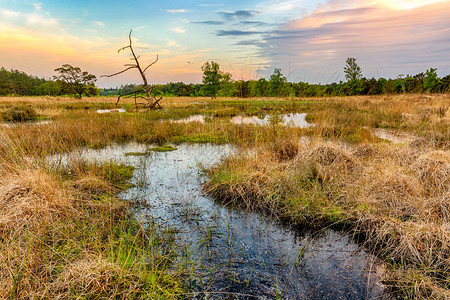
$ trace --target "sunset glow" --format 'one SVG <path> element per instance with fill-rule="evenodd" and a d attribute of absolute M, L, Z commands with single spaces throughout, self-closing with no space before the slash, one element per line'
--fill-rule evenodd
<path fill-rule="evenodd" d="M 421 72 L 431 67 L 437 68 L 440 74 L 450 74 L 450 63 L 447 58 L 450 47 L 450 21 L 447 15 L 450 10 L 450 1 L 427 0 L 399 1 L 342 0 L 338 1 L 279 1 L 271 0 L 255 1 L 172 1 L 162 4 L 156 1 L 120 3 L 112 5 L 110 1 L 68 1 L 44 0 L 37 2 L 0 0 L 0 65 L 8 69 L 17 69 L 33 75 L 47 78 L 54 75 L 54 69 L 65 63 L 76 65 L 96 75 L 108 74 L 119 71 L 128 61 L 129 55 L 125 53 L 118 54 L 117 50 L 128 43 L 128 32 L 133 28 L 133 39 L 144 62 L 151 62 L 158 54 L 160 59 L 148 73 L 151 82 L 201 82 L 201 65 L 206 61 L 213 60 L 218 62 L 224 70 L 231 73 L 235 79 L 255 79 L 269 76 L 275 68 L 279 68 L 294 81 L 318 81 L 319 76 L 323 82 L 343 80 L 343 66 L 347 57 L 356 57 L 360 63 L 365 76 L 394 77 L 401 74 Z M 98 86 L 107 87 L 140 81 L 138 75 L 130 72 L 119 77 L 99 79 Z"/>

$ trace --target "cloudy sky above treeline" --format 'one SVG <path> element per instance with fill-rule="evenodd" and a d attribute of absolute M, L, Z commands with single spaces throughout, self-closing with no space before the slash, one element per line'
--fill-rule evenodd
<path fill-rule="evenodd" d="M 425 71 L 431 67 L 437 68 L 440 76 L 450 74 L 450 17 L 450 1 L 434 0 L 404 0 L 396 1 L 374 0 L 236 0 L 226 1 L 206 0 L 202 1 L 182 0 L 167 1 L 141 0 L 40 0 L 0 0 L 0 67 L 19 70 L 35 76 L 48 78 L 55 74 L 54 69 L 66 63 L 78 66 L 98 77 L 122 70 L 124 65 L 130 63 L 129 52 L 116 50 L 128 44 L 128 34 L 132 28 L 133 43 L 143 65 L 150 63 L 159 55 L 159 61 L 147 71 L 150 83 L 178 82 L 199 83 L 202 77 L 201 67 L 204 62 L 214 60 L 236 80 L 268 78 L 276 67 L 291 81 L 304 81 L 312 83 L 326 83 L 344 80 L 343 68 L 347 57 L 355 57 L 365 77 L 395 78 L 400 75 L 415 74 Z M 111 78 L 99 78 L 97 84 L 102 87 L 112 87 L 127 83 L 141 83 L 135 69 Z"/>

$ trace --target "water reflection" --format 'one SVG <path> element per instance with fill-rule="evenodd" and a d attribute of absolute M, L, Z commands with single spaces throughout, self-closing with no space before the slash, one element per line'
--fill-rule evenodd
<path fill-rule="evenodd" d="M 288 114 L 277 116 L 266 116 L 263 118 L 259 118 L 255 116 L 250 117 L 240 116 L 233 117 L 231 120 L 232 123 L 237 124 L 251 124 L 259 126 L 263 126 L 271 124 L 277 124 L 292 127 L 307 128 L 313 125 L 306 122 L 306 113 L 291 113 L 293 114 Z"/>
<path fill-rule="evenodd" d="M 108 113 L 122 113 L 127 111 L 124 109 L 118 108 L 120 109 L 99 109 L 98 108 L 97 113 L 101 114 Z"/>
<path fill-rule="evenodd" d="M 194 115 L 187 118 L 177 120 L 173 120 L 172 122 L 177 123 L 185 123 L 196 122 L 205 123 L 205 116 L 201 115 Z"/>
<path fill-rule="evenodd" d="M 412 140 L 414 138 L 416 138 L 412 135 L 409 135 L 405 133 L 398 132 L 394 130 L 385 129 L 381 128 L 376 128 L 374 131 L 376 136 L 391 142 L 395 144 L 405 144 Z"/>
<path fill-rule="evenodd" d="M 278 124 L 284 126 L 304 128 L 307 128 L 314 125 L 308 123 L 306 120 L 306 113 L 291 113 L 293 114 L 275 115 L 274 116 L 268 115 L 263 117 L 251 116 L 236 116 L 231 118 L 230 122 L 236 124 L 243 124 L 248 125 L 250 124 L 260 126 L 264 126 L 272 124 Z M 177 123 L 185 123 L 196 122 L 205 123 L 207 117 L 203 115 L 194 115 L 187 118 L 176 120 L 171 121 Z"/>
<path fill-rule="evenodd" d="M 190 282 L 190 287 L 196 291 L 191 298 L 200 299 L 358 299 L 375 298 L 381 295 L 383 289 L 372 257 L 366 253 L 345 234 L 329 230 L 318 233 L 296 231 L 267 220 L 259 214 L 230 209 L 217 203 L 202 192 L 202 184 L 206 181 L 199 165 L 207 167 L 217 163 L 224 157 L 238 151 L 227 145 L 177 145 L 178 150 L 164 153 L 151 153 L 147 156 L 124 156 L 128 152 L 145 152 L 148 146 L 137 144 L 131 144 L 122 146 L 113 146 L 98 150 L 87 149 L 71 155 L 80 155 L 88 160 L 97 161 L 113 160 L 133 165 L 137 168 L 132 179 L 134 187 L 119 195 L 124 198 L 148 202 L 148 207 L 135 211 L 140 219 L 151 218 L 162 226 L 176 227 L 178 232 L 177 236 L 180 244 L 188 245 L 183 250 L 183 255 L 196 262 L 194 275 Z M 68 156 L 53 157 L 54 161 L 66 161 Z"/>

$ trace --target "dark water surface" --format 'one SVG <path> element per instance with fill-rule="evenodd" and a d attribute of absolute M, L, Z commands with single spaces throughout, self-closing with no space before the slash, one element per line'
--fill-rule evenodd
<path fill-rule="evenodd" d="M 203 299 L 370 299 L 382 298 L 383 287 L 380 281 L 381 267 L 347 235 L 336 231 L 328 230 L 317 233 L 294 230 L 270 221 L 260 215 L 231 209 L 218 204 L 202 192 L 202 185 L 206 180 L 200 169 L 199 164 L 205 167 L 218 163 L 220 159 L 234 152 L 230 146 L 206 145 L 178 145 L 176 151 L 160 153 L 154 151 L 147 156 L 124 156 L 128 152 L 145 152 L 147 145 L 130 144 L 123 146 L 114 146 L 99 150 L 84 150 L 78 154 L 88 159 L 99 161 L 115 160 L 136 166 L 136 170 L 131 180 L 136 186 L 119 195 L 124 198 L 147 202 L 149 206 L 136 212 L 140 219 L 151 217 L 158 224 L 177 228 L 177 240 L 186 245 L 184 253 L 193 262 L 191 287 L 196 293 L 191 294 L 186 298 Z"/>

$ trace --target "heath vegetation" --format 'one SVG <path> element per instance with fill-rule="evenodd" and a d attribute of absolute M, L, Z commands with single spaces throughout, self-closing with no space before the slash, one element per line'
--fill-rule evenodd
<path fill-rule="evenodd" d="M 53 153 L 65 153 L 81 147 L 99 148 L 116 143 L 137 142 L 161 146 L 183 142 L 208 143 L 233 143 L 240 148 L 239 154 L 228 158 L 208 171 L 210 178 L 204 189 L 221 203 L 260 212 L 293 226 L 307 226 L 316 229 L 332 226 L 352 232 L 357 240 L 386 263 L 385 281 L 395 297 L 445 299 L 450 297 L 450 154 L 449 109 L 450 97 L 445 94 L 392 95 L 315 98 L 215 98 L 169 97 L 164 99 L 162 110 L 136 110 L 132 98 L 121 102 L 125 112 L 99 114 L 96 109 L 115 109 L 116 97 L 89 98 L 82 101 L 64 97 L 0 97 L 0 114 L 5 121 L 18 110 L 32 111 L 30 121 L 37 118 L 50 120 L 41 124 L 25 123 L 21 126 L 0 126 L 0 258 L 0 298 L 174 298 L 183 293 L 183 271 L 177 267 L 177 245 L 169 231 L 149 222 L 143 223 L 137 220 L 130 209 L 132 204 L 116 198 L 116 194 L 127 187 L 132 171 L 129 167 L 112 163 L 94 164 L 75 157 L 66 166 L 57 168 L 48 164 L 45 159 Z M 231 123 L 230 119 L 235 116 L 276 116 L 293 112 L 307 113 L 306 120 L 314 125 L 304 128 L 282 125 L 273 117 L 267 126 Z M 391 142 L 376 135 L 379 129 L 407 136 L 404 142 Z M 175 122 L 195 115 L 205 116 L 203 121 Z M 153 150 L 165 151 L 174 149 L 167 146 Z"/>

